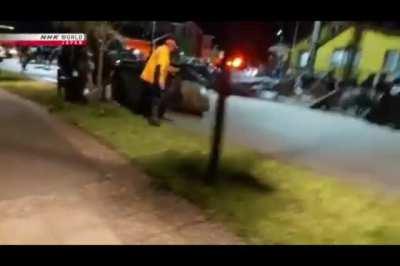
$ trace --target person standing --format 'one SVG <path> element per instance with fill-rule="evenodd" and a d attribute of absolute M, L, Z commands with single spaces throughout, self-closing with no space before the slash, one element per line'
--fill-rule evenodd
<path fill-rule="evenodd" d="M 147 96 L 147 103 L 150 108 L 147 113 L 149 122 L 151 125 L 158 126 L 160 125 L 160 108 L 162 95 L 165 93 L 166 87 L 167 78 L 170 73 L 174 73 L 179 70 L 171 66 L 170 59 L 171 53 L 178 49 L 176 42 L 173 38 L 169 37 L 164 43 L 164 44 L 156 48 L 149 58 L 141 75 L 141 78 L 144 84 L 145 89 L 145 93 Z"/>

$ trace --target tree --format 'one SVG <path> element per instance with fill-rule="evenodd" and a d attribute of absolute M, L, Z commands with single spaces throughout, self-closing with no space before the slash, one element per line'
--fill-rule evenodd
<path fill-rule="evenodd" d="M 89 46 L 96 56 L 96 71 L 97 69 L 96 78 L 96 86 L 100 93 L 97 94 L 104 100 L 105 98 L 105 89 L 103 83 L 104 55 L 110 39 L 108 39 L 108 33 L 113 30 L 113 26 L 115 26 L 113 23 L 105 21 L 67 21 L 65 22 L 54 22 L 55 26 L 65 28 L 72 32 L 82 32 L 87 34 L 88 42 Z"/>

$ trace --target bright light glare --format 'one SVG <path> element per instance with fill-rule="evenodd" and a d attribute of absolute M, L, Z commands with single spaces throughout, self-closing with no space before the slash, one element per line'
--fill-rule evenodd
<path fill-rule="evenodd" d="M 282 33 L 282 29 L 281 29 L 277 32 L 277 36 L 280 36 Z"/>
<path fill-rule="evenodd" d="M 3 29 L 14 30 L 15 28 L 13 26 L 1 25 L 0 24 L 0 28 Z"/>
<path fill-rule="evenodd" d="M 133 52 L 133 54 L 137 56 L 141 54 L 139 53 L 141 53 L 139 49 L 134 49 Z"/>
<path fill-rule="evenodd" d="M 243 61 L 243 59 L 239 57 L 235 58 L 232 62 L 232 66 L 236 68 L 240 67 L 242 65 Z"/>
<path fill-rule="evenodd" d="M 258 74 L 258 70 L 255 68 L 251 69 L 249 69 L 247 73 L 248 75 L 249 76 L 254 77 Z"/>

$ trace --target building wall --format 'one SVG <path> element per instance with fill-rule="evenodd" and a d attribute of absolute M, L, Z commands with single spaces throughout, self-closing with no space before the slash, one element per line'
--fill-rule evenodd
<path fill-rule="evenodd" d="M 385 55 L 388 50 L 400 50 L 400 36 L 392 35 L 388 35 L 380 32 L 369 30 L 364 33 L 362 44 L 362 52 L 360 62 L 360 66 L 359 70 L 360 74 L 360 80 L 364 79 L 371 73 L 380 71 L 383 67 Z"/>
<path fill-rule="evenodd" d="M 385 55 L 388 50 L 400 50 L 400 36 L 387 34 L 371 29 L 366 29 L 363 33 L 360 43 L 360 60 L 356 71 L 357 79 L 359 82 L 365 79 L 369 74 L 381 71 L 383 66 Z M 349 28 L 333 39 L 329 41 L 318 49 L 315 62 L 315 70 L 317 73 L 331 71 L 331 56 L 336 49 L 345 48 L 350 44 L 353 38 L 355 30 L 353 26 Z M 304 40 L 296 46 L 292 53 L 292 64 L 296 66 L 300 56 L 300 52 L 308 49 L 308 40 Z M 343 73 L 343 69 L 335 69 L 336 76 L 341 77 Z"/>
<path fill-rule="evenodd" d="M 302 51 L 310 49 L 309 48 L 309 40 L 307 39 L 305 39 L 301 41 L 292 49 L 291 54 L 290 61 L 291 67 L 296 68 L 298 67 L 299 58 L 301 54 Z"/>
<path fill-rule="evenodd" d="M 326 72 L 330 70 L 331 68 L 331 58 L 332 54 L 335 50 L 339 48 L 343 48 L 347 46 L 351 43 L 353 36 L 354 32 L 354 28 L 349 28 L 349 29 L 345 31 L 340 34 L 335 38 L 329 41 L 324 45 L 318 49 L 316 56 L 315 65 L 314 65 L 316 73 L 317 72 Z"/>
<path fill-rule="evenodd" d="M 319 38 L 319 42 L 323 42 L 328 39 L 332 38 L 334 36 L 340 31 L 346 27 L 347 27 L 348 22 L 343 22 L 337 21 L 335 22 L 331 22 L 322 26 Z M 310 36 L 307 36 L 309 37 L 305 38 L 296 44 L 294 48 L 291 52 L 291 62 L 290 62 L 292 67 L 298 67 L 298 56 L 299 58 L 301 52 L 305 50 L 309 50 L 310 42 Z"/>

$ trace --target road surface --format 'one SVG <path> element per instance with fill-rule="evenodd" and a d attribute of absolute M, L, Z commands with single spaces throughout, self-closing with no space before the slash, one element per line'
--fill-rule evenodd
<path fill-rule="evenodd" d="M 363 181 L 371 181 L 393 189 L 400 188 L 400 132 L 385 127 L 374 125 L 356 118 L 344 116 L 340 114 L 309 109 L 299 106 L 234 96 L 230 96 L 227 101 L 226 133 L 226 139 L 252 148 L 260 152 L 321 172 L 347 179 Z M 211 94 L 212 102 L 212 110 L 200 119 L 178 114 L 172 114 L 175 126 L 204 134 L 210 134 L 212 127 L 214 104 L 216 96 Z M 11 65 L 4 61 L 3 66 L 12 69 Z"/>
<path fill-rule="evenodd" d="M 252 148 L 258 151 L 286 161 L 317 170 L 322 173 L 349 179 L 355 178 L 360 181 L 371 181 L 392 188 L 400 188 L 400 132 L 384 127 L 374 125 L 359 119 L 338 114 L 309 109 L 299 106 L 234 96 L 230 96 L 227 102 L 227 112 L 225 128 L 225 135 L 227 140 L 233 141 Z M 184 115 L 174 114 L 174 122 L 177 126 L 210 135 L 212 131 L 213 112 L 205 115 L 200 121 Z M 212 96 L 214 102 L 217 96 Z"/>
<path fill-rule="evenodd" d="M 11 58 L 13 59 L 6 59 L 2 62 L 0 62 L 0 69 L 2 69 L 14 72 L 18 72 L 24 74 L 25 74 L 31 78 L 48 81 L 51 82 L 57 82 L 57 71 L 58 67 L 57 66 L 53 64 L 54 65 L 47 66 L 36 64 L 31 63 L 27 65 L 26 71 L 21 71 L 21 66 L 19 62 L 20 61 L 15 58 Z"/>

